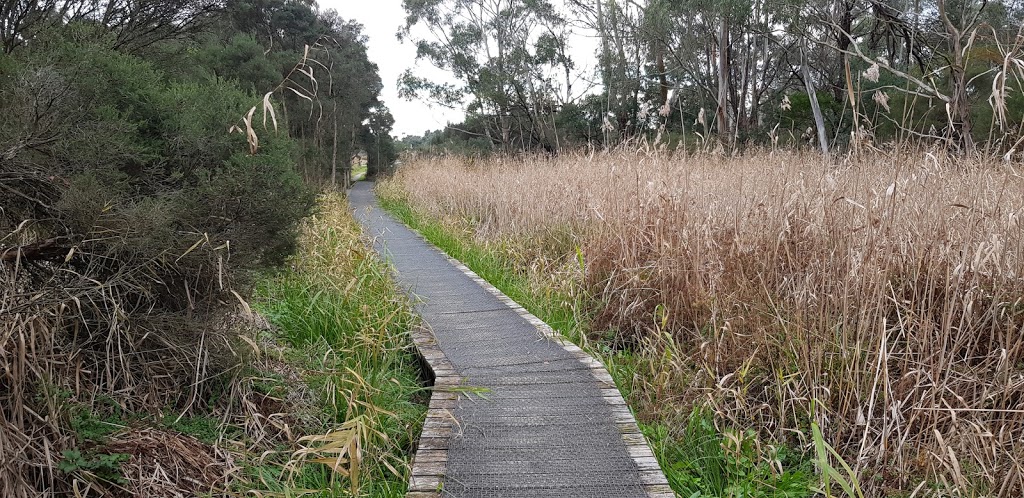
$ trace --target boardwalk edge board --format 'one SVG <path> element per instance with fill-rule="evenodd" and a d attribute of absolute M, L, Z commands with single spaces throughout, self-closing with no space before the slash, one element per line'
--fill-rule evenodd
<path fill-rule="evenodd" d="M 429 366 L 435 378 L 435 384 L 420 441 L 412 462 L 407 498 L 440 498 L 448 456 L 449 441 L 453 433 L 454 418 L 450 411 L 457 403 L 458 393 L 437 388 L 441 386 L 460 386 L 464 380 L 455 370 L 439 347 L 433 334 L 425 327 L 418 327 L 411 332 L 416 347 Z M 640 472 L 647 496 L 651 498 L 671 498 L 675 497 L 657 460 L 611 376 L 602 363 L 554 330 L 548 325 L 474 272 L 461 262 L 437 248 L 418 231 L 410 227 L 413 233 L 444 256 L 450 263 L 530 323 L 546 338 L 556 343 L 590 369 L 591 376 L 606 387 L 604 399 L 615 413 L 623 443 Z"/>
<path fill-rule="evenodd" d="M 444 388 L 461 385 L 463 381 L 438 345 L 434 335 L 425 327 L 415 327 L 410 333 L 414 344 L 420 356 L 426 363 L 433 378 L 433 387 L 423 427 L 417 448 L 412 461 L 406 498 L 439 498 L 441 487 L 447 464 L 449 441 L 452 435 L 454 418 L 450 410 L 455 407 L 458 394 Z"/>

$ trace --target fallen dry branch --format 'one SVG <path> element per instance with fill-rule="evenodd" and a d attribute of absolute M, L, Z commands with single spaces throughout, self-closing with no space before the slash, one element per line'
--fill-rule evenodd
<path fill-rule="evenodd" d="M 19 261 L 56 260 L 69 257 L 72 248 L 64 243 L 68 238 L 62 237 L 56 237 L 24 245 L 3 249 L 0 253 L 0 262 L 5 263 L 11 263 Z"/>

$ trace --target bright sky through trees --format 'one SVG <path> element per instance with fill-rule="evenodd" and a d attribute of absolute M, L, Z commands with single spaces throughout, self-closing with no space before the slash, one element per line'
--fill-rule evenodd
<path fill-rule="evenodd" d="M 336 9 L 342 18 L 354 20 L 364 25 L 364 32 L 369 38 L 368 48 L 370 60 L 377 64 L 384 87 L 381 97 L 396 119 L 393 134 L 399 137 L 406 135 L 421 135 L 424 131 L 444 128 L 449 121 L 456 123 L 464 119 L 463 109 L 451 109 L 418 101 L 409 101 L 398 97 L 397 80 L 403 71 L 412 68 L 417 75 L 436 80 L 450 79 L 446 72 L 431 66 L 427 61 L 415 61 L 416 49 L 410 41 L 399 42 L 395 34 L 404 23 L 406 14 L 402 7 L 402 0 L 325 0 L 320 3 L 321 9 Z M 593 68 L 596 63 L 594 52 L 595 43 L 592 39 L 575 35 L 571 48 L 572 55 L 578 67 Z"/>
<path fill-rule="evenodd" d="M 379 66 L 380 75 L 384 86 L 381 97 L 396 119 L 393 134 L 400 137 L 404 135 L 421 135 L 424 131 L 443 128 L 448 121 L 457 122 L 463 120 L 463 112 L 417 101 L 407 101 L 398 97 L 397 82 L 399 76 L 406 68 L 414 68 L 417 73 L 435 79 L 443 79 L 445 73 L 424 62 L 417 64 L 415 47 L 411 43 L 398 41 L 395 35 L 406 17 L 400 0 L 328 0 L 321 3 L 321 9 L 336 9 L 343 18 L 354 20 L 364 25 L 364 32 L 369 38 L 369 58 Z"/>

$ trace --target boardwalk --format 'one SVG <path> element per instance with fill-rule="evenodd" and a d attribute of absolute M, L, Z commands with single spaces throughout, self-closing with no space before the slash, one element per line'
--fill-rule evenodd
<path fill-rule="evenodd" d="M 361 181 L 351 192 L 351 204 L 368 234 L 375 238 L 375 248 L 392 263 L 399 283 L 417 298 L 417 311 L 425 322 L 424 329 L 414 332 L 415 341 L 437 377 L 437 385 L 414 462 L 408 497 L 663 497 L 673 496 L 661 471 L 606 370 L 576 347 L 558 340 L 544 324 L 376 207 L 370 184 Z M 444 390 L 444 385 L 474 386 L 470 389 Z M 471 393 L 478 388 L 487 389 L 483 397 Z"/>

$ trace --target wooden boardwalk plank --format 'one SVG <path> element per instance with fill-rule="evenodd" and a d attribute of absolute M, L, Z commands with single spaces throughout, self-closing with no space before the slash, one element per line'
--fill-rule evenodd
<path fill-rule="evenodd" d="M 412 466 L 407 498 L 431 498 L 465 496 L 622 496 L 668 497 L 675 496 L 629 409 L 604 366 L 456 260 L 451 259 L 376 207 L 370 184 L 357 184 L 349 197 L 358 218 L 375 241 L 373 246 L 393 263 L 396 279 L 423 300 L 416 307 L 427 323 L 410 331 L 417 350 L 431 372 L 434 388 Z"/>

